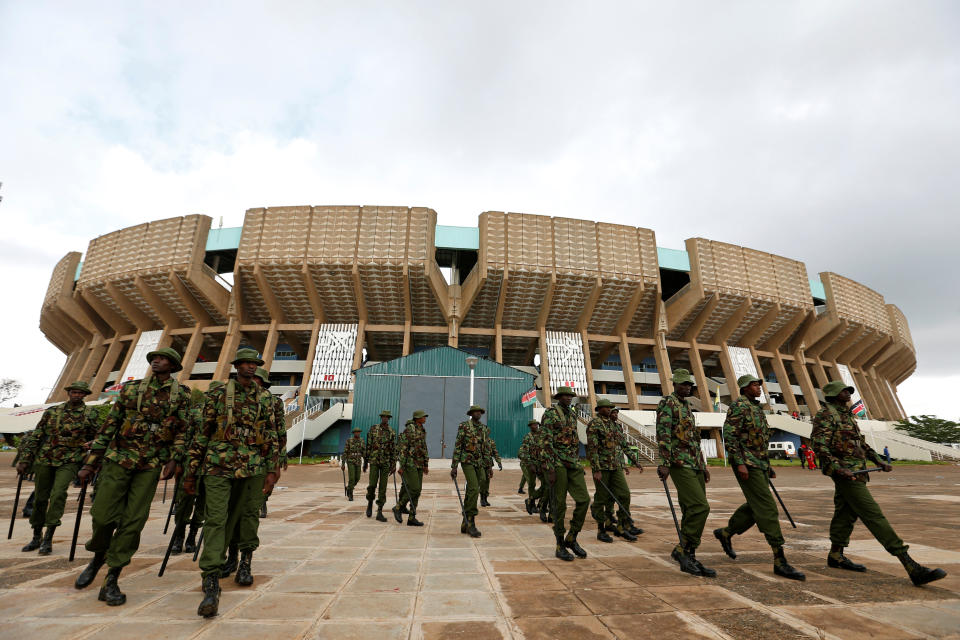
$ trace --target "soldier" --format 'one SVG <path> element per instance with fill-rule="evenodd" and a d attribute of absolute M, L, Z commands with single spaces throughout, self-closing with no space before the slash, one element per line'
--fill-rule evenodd
<path fill-rule="evenodd" d="M 23 476 L 32 471 L 35 477 L 35 504 L 29 520 L 34 532 L 32 539 L 21 551 L 28 552 L 38 549 L 39 556 L 52 554 L 52 540 L 55 529 L 60 526 L 70 482 L 76 477 L 88 443 L 96 436 L 97 425 L 92 411 L 86 408 L 84 398 L 92 392 L 86 382 L 78 381 L 66 387 L 69 398 L 67 402 L 46 409 L 31 436 L 25 439 L 18 453 L 17 473 Z M 47 531 L 43 535 L 44 524 Z"/>
<path fill-rule="evenodd" d="M 790 579 L 801 581 L 805 580 L 805 575 L 791 566 L 786 560 L 783 548 L 784 540 L 779 522 L 777 506 L 769 488 L 768 478 L 777 477 L 768 459 L 769 427 L 759 399 L 762 392 L 761 380 L 748 374 L 739 377 L 737 381 L 741 396 L 728 408 L 723 427 L 723 432 L 726 454 L 746 500 L 730 517 L 727 526 L 713 531 L 728 557 L 737 558 L 732 546 L 732 536 L 742 534 L 756 524 L 773 550 L 774 561 L 773 570 L 775 574 Z"/>
<path fill-rule="evenodd" d="M 407 521 L 408 526 L 423 526 L 423 523 L 416 519 L 416 511 L 422 487 L 423 476 L 429 473 L 428 466 L 429 459 L 424 424 L 428 415 L 424 410 L 413 411 L 412 418 L 406 422 L 404 430 L 398 437 L 397 457 L 402 483 L 397 505 L 392 508 L 395 519 L 402 524 L 402 517 L 401 513 L 406 511 L 406 506 L 409 501 L 409 517 Z"/>
<path fill-rule="evenodd" d="M 615 405 L 609 400 L 604 398 L 598 401 L 596 409 L 597 414 L 587 426 L 587 440 L 586 451 L 595 484 L 595 493 L 591 512 L 598 525 L 597 540 L 609 543 L 613 542 L 607 531 L 611 532 L 629 542 L 635 542 L 638 536 L 630 531 L 632 520 L 624 508 L 629 508 L 630 492 L 624 473 L 623 456 L 627 448 L 626 437 L 610 416 Z M 616 526 L 607 516 L 608 511 L 612 514 L 615 497 L 620 506 Z M 642 473 L 642 467 L 637 460 L 632 461 Z"/>
<path fill-rule="evenodd" d="M 830 526 L 831 549 L 827 559 L 828 566 L 859 572 L 866 571 L 865 567 L 846 558 L 843 553 L 857 518 L 861 519 L 868 529 L 887 551 L 898 558 L 906 570 L 913 584 L 919 586 L 946 577 L 944 569 L 929 569 L 914 561 L 907 552 L 909 547 L 899 538 L 873 498 L 867 486 L 868 474 L 853 472 L 865 469 L 869 459 L 887 473 L 893 469 L 866 442 L 848 405 L 853 388 L 840 381 L 833 381 L 822 387 L 826 402 L 814 418 L 811 436 L 812 447 L 818 456 L 822 473 L 833 478 L 835 488 L 834 501 L 835 509 Z"/>
<path fill-rule="evenodd" d="M 543 493 L 543 480 L 537 488 L 537 476 L 539 468 L 538 453 L 539 421 L 531 419 L 528 423 L 529 432 L 524 437 L 519 448 L 518 456 L 521 466 L 522 474 L 529 487 L 529 496 L 524 502 L 528 514 L 533 514 L 537 501 Z"/>
<path fill-rule="evenodd" d="M 491 431 L 488 425 L 484 425 L 484 431 L 487 442 L 484 448 L 486 456 L 484 463 L 485 468 L 491 472 L 488 474 L 482 474 L 480 481 L 480 506 L 486 507 L 491 505 L 488 500 L 490 480 L 492 478 L 492 472 L 494 460 L 502 472 L 502 462 L 498 452 L 496 444 L 491 435 Z"/>
<path fill-rule="evenodd" d="M 123 567 L 129 564 L 139 545 L 141 532 L 149 516 L 150 507 L 159 480 L 174 476 L 177 456 L 182 452 L 189 415 L 190 391 L 170 376 L 182 368 L 180 354 L 168 347 L 147 353 L 152 373 L 147 378 L 125 383 L 93 442 L 78 476 L 81 481 L 89 481 L 100 464 L 97 495 L 91 506 L 92 534 L 84 547 L 95 555 L 74 583 L 79 590 L 92 583 L 104 562 L 110 568 L 97 598 L 112 607 L 124 604 L 127 597 L 119 590 L 118 579 Z"/>
<path fill-rule="evenodd" d="M 627 461 L 635 464 L 639 469 L 642 474 L 643 468 L 639 461 L 640 456 L 639 448 L 635 445 L 631 445 L 625 443 L 623 447 L 623 454 Z M 605 520 L 615 524 L 620 521 L 614 514 L 614 504 L 611 500 L 606 506 Z M 644 531 L 636 526 L 631 518 L 627 516 L 627 522 L 624 523 L 625 529 L 635 536 L 640 536 Z M 620 409 L 617 407 L 612 407 L 610 414 L 610 418 L 619 431 L 623 429 L 618 417 Z M 627 501 L 622 504 L 629 510 L 630 505 L 630 493 L 626 493 Z M 630 471 L 629 467 L 623 467 L 624 474 L 629 475 Z"/>
<path fill-rule="evenodd" d="M 287 441 L 286 430 L 286 413 L 283 401 L 278 395 L 273 395 L 274 418 L 277 429 L 278 443 L 280 462 L 280 466 L 283 470 L 287 470 L 287 454 L 286 445 Z M 255 376 L 258 381 L 263 388 L 269 390 L 271 386 L 269 379 L 269 373 L 263 367 L 258 367 Z M 260 512 L 260 518 L 267 518 L 267 502 L 272 492 L 265 496 Z"/>
<path fill-rule="evenodd" d="M 237 351 L 233 364 L 237 371 L 236 379 L 207 393 L 203 423 L 189 448 L 188 463 L 183 482 L 184 490 L 191 495 L 197 491 L 197 478 L 202 476 L 205 504 L 204 542 L 199 564 L 202 574 L 203 597 L 197 614 L 207 618 L 217 615 L 220 592 L 219 582 L 228 545 L 236 541 L 240 556 L 234 581 L 243 587 L 253 584 L 252 555 L 258 545 L 259 510 L 265 495 L 270 494 L 279 477 L 281 462 L 273 399 L 269 392 L 259 386 L 255 380 L 256 368 L 264 363 L 254 349 L 242 348 Z"/>
<path fill-rule="evenodd" d="M 678 562 L 682 571 L 707 577 L 716 577 L 716 571 L 702 565 L 695 556 L 710 509 L 705 492 L 705 484 L 709 482 L 710 475 L 701 452 L 699 428 L 695 424 L 687 399 L 692 393 L 696 382 L 687 369 L 676 369 L 673 373 L 674 392 L 662 399 L 657 407 L 656 428 L 660 462 L 656 472 L 662 481 L 669 477 L 673 479 L 682 513 L 681 528 L 681 541 L 672 552 L 671 557 Z"/>
<path fill-rule="evenodd" d="M 370 470 L 369 481 L 366 494 L 367 503 L 366 516 L 371 518 L 374 496 L 376 490 L 377 510 L 376 520 L 383 522 L 388 521 L 381 512 L 386 501 L 387 486 L 389 475 L 395 474 L 396 446 L 395 436 L 390 426 L 389 421 L 392 416 L 391 412 L 385 410 L 380 413 L 381 422 L 368 430 L 366 442 L 363 472 L 369 465 Z"/>
<path fill-rule="evenodd" d="M 353 501 L 353 490 L 359 481 L 361 468 L 365 454 L 364 442 L 360 435 L 362 430 L 358 425 L 352 429 L 352 437 L 348 439 L 345 445 L 340 468 L 348 470 L 348 475 L 347 496 L 349 501 Z"/>
<path fill-rule="evenodd" d="M 556 557 L 571 562 L 574 558 L 568 550 L 572 550 L 577 557 L 586 558 L 587 554 L 578 543 L 576 538 L 584 523 L 590 500 L 585 481 L 583 468 L 580 464 L 579 449 L 580 443 L 578 434 L 576 412 L 570 407 L 577 394 L 569 387 L 561 385 L 554 397 L 558 403 L 544 412 L 541 425 L 543 454 L 548 482 L 554 491 L 553 504 L 554 531 L 556 540 Z M 574 499 L 575 505 L 568 532 L 564 538 L 564 528 L 567 492 Z"/>
<path fill-rule="evenodd" d="M 466 490 L 463 499 L 463 512 L 464 518 L 461 525 L 461 533 L 466 533 L 473 537 L 480 537 L 481 533 L 475 526 L 475 517 L 478 513 L 477 501 L 480 490 L 481 476 L 486 476 L 488 480 L 493 475 L 492 464 L 488 469 L 486 462 L 488 455 L 486 450 L 490 442 L 486 435 L 486 426 L 479 420 L 485 411 L 482 407 L 472 405 L 467 413 L 471 420 L 459 423 L 452 459 L 451 477 L 457 482 L 457 464 L 463 469 L 466 481 Z"/>

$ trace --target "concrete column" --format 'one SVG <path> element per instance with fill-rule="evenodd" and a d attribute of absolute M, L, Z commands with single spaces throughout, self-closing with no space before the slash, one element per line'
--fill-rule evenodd
<path fill-rule="evenodd" d="M 629 349 L 629 345 L 625 332 L 620 334 L 619 350 L 623 376 L 628 398 L 628 402 L 631 410 L 635 410 L 639 409 L 638 395 L 636 389 L 636 384 L 633 375 L 632 364 L 632 360 Z"/>

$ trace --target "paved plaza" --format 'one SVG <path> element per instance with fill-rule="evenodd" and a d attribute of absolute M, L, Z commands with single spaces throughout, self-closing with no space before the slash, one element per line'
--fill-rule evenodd
<path fill-rule="evenodd" d="M 555 559 L 552 532 L 534 516 L 527 516 L 517 489 L 519 470 L 509 468 L 494 477 L 490 506 L 476 518 L 483 537 L 475 540 L 459 533 L 458 501 L 446 465 L 439 460 L 426 478 L 418 516 L 427 526 L 417 529 L 365 518 L 361 486 L 353 503 L 343 497 L 340 469 L 326 465 L 288 469 L 271 499 L 269 517 L 260 523 L 261 545 L 253 561 L 254 585 L 243 589 L 226 579 L 218 618 L 204 620 L 195 615 L 201 596 L 199 571 L 188 555 L 175 556 L 162 579 L 156 577 L 168 539 L 161 534 L 166 510 L 158 494 L 137 555 L 119 578 L 128 604 L 113 609 L 96 600 L 99 580 L 85 591 L 75 591 L 72 583 L 91 555 L 80 547 L 74 564 L 67 561 L 78 490 L 72 488 L 63 526 L 55 532 L 53 556 L 19 552 L 30 536 L 28 522 L 18 518 L 13 539 L 0 544 L 0 639 L 108 638 L 112 640 L 178 638 L 282 639 L 313 638 L 471 638 L 655 638 L 659 639 L 778 638 L 902 639 L 960 637 L 960 466 L 897 466 L 892 474 L 875 474 L 870 488 L 917 561 L 947 569 L 949 577 L 924 588 L 912 587 L 897 559 L 887 555 L 859 523 L 847 555 L 869 566 L 868 573 L 856 574 L 826 568 L 827 530 L 832 510 L 832 483 L 818 472 L 779 468 L 777 486 L 800 527 L 795 530 L 783 519 L 789 561 L 808 576 L 803 584 L 773 577 L 769 549 L 756 529 L 734 539 L 738 560 L 728 560 L 711 534 L 742 501 L 730 469 L 716 469 L 707 491 L 712 509 L 699 559 L 720 572 L 716 580 L 683 575 L 668 556 L 677 538 L 663 491 L 653 469 L 630 476 L 636 522 L 645 532 L 637 543 L 600 543 L 590 517 L 580 539 L 590 558 L 569 563 Z M 11 453 L 0 454 L 0 512 L 9 519 L 15 487 Z M 91 519 L 85 513 L 80 538 L 88 536 Z"/>

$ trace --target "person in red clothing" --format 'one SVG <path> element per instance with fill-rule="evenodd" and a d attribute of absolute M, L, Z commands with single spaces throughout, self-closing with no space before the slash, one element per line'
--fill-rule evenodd
<path fill-rule="evenodd" d="M 809 469 L 815 469 L 817 468 L 815 460 L 815 456 L 814 451 L 810 448 L 808 448 L 806 454 L 807 462 Z"/>

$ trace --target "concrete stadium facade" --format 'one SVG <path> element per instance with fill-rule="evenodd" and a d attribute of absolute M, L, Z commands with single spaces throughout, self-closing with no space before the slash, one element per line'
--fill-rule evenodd
<path fill-rule="evenodd" d="M 721 410 L 739 394 L 725 383 L 750 370 L 764 380 L 765 401 L 775 410 L 814 413 L 823 401 L 818 389 L 830 379 L 845 377 L 856 387 L 869 418 L 893 420 L 906 416 L 895 388 L 915 370 L 916 356 L 905 315 L 875 290 L 828 271 L 811 280 L 802 261 L 701 238 L 687 239 L 685 251 L 658 248 L 653 230 L 616 224 L 516 213 L 484 212 L 475 227 L 442 227 L 432 209 L 416 207 L 297 206 L 249 209 L 241 228 L 211 229 L 211 218 L 197 214 L 140 224 L 92 239 L 85 253 L 69 252 L 54 268 L 41 311 L 40 330 L 68 357 L 48 401 L 61 400 L 65 382 L 83 378 L 98 392 L 137 374 L 141 354 L 150 348 L 172 346 L 185 355 L 180 380 L 201 388 L 230 376 L 232 354 L 243 344 L 262 352 L 274 385 L 301 399 L 350 397 L 353 369 L 447 344 L 536 374 L 541 404 L 550 405 L 550 388 L 572 384 L 591 406 L 602 396 L 629 410 L 651 409 L 671 389 L 670 373 L 679 366 L 690 370 L 698 381 L 696 404 L 702 412 Z"/>

